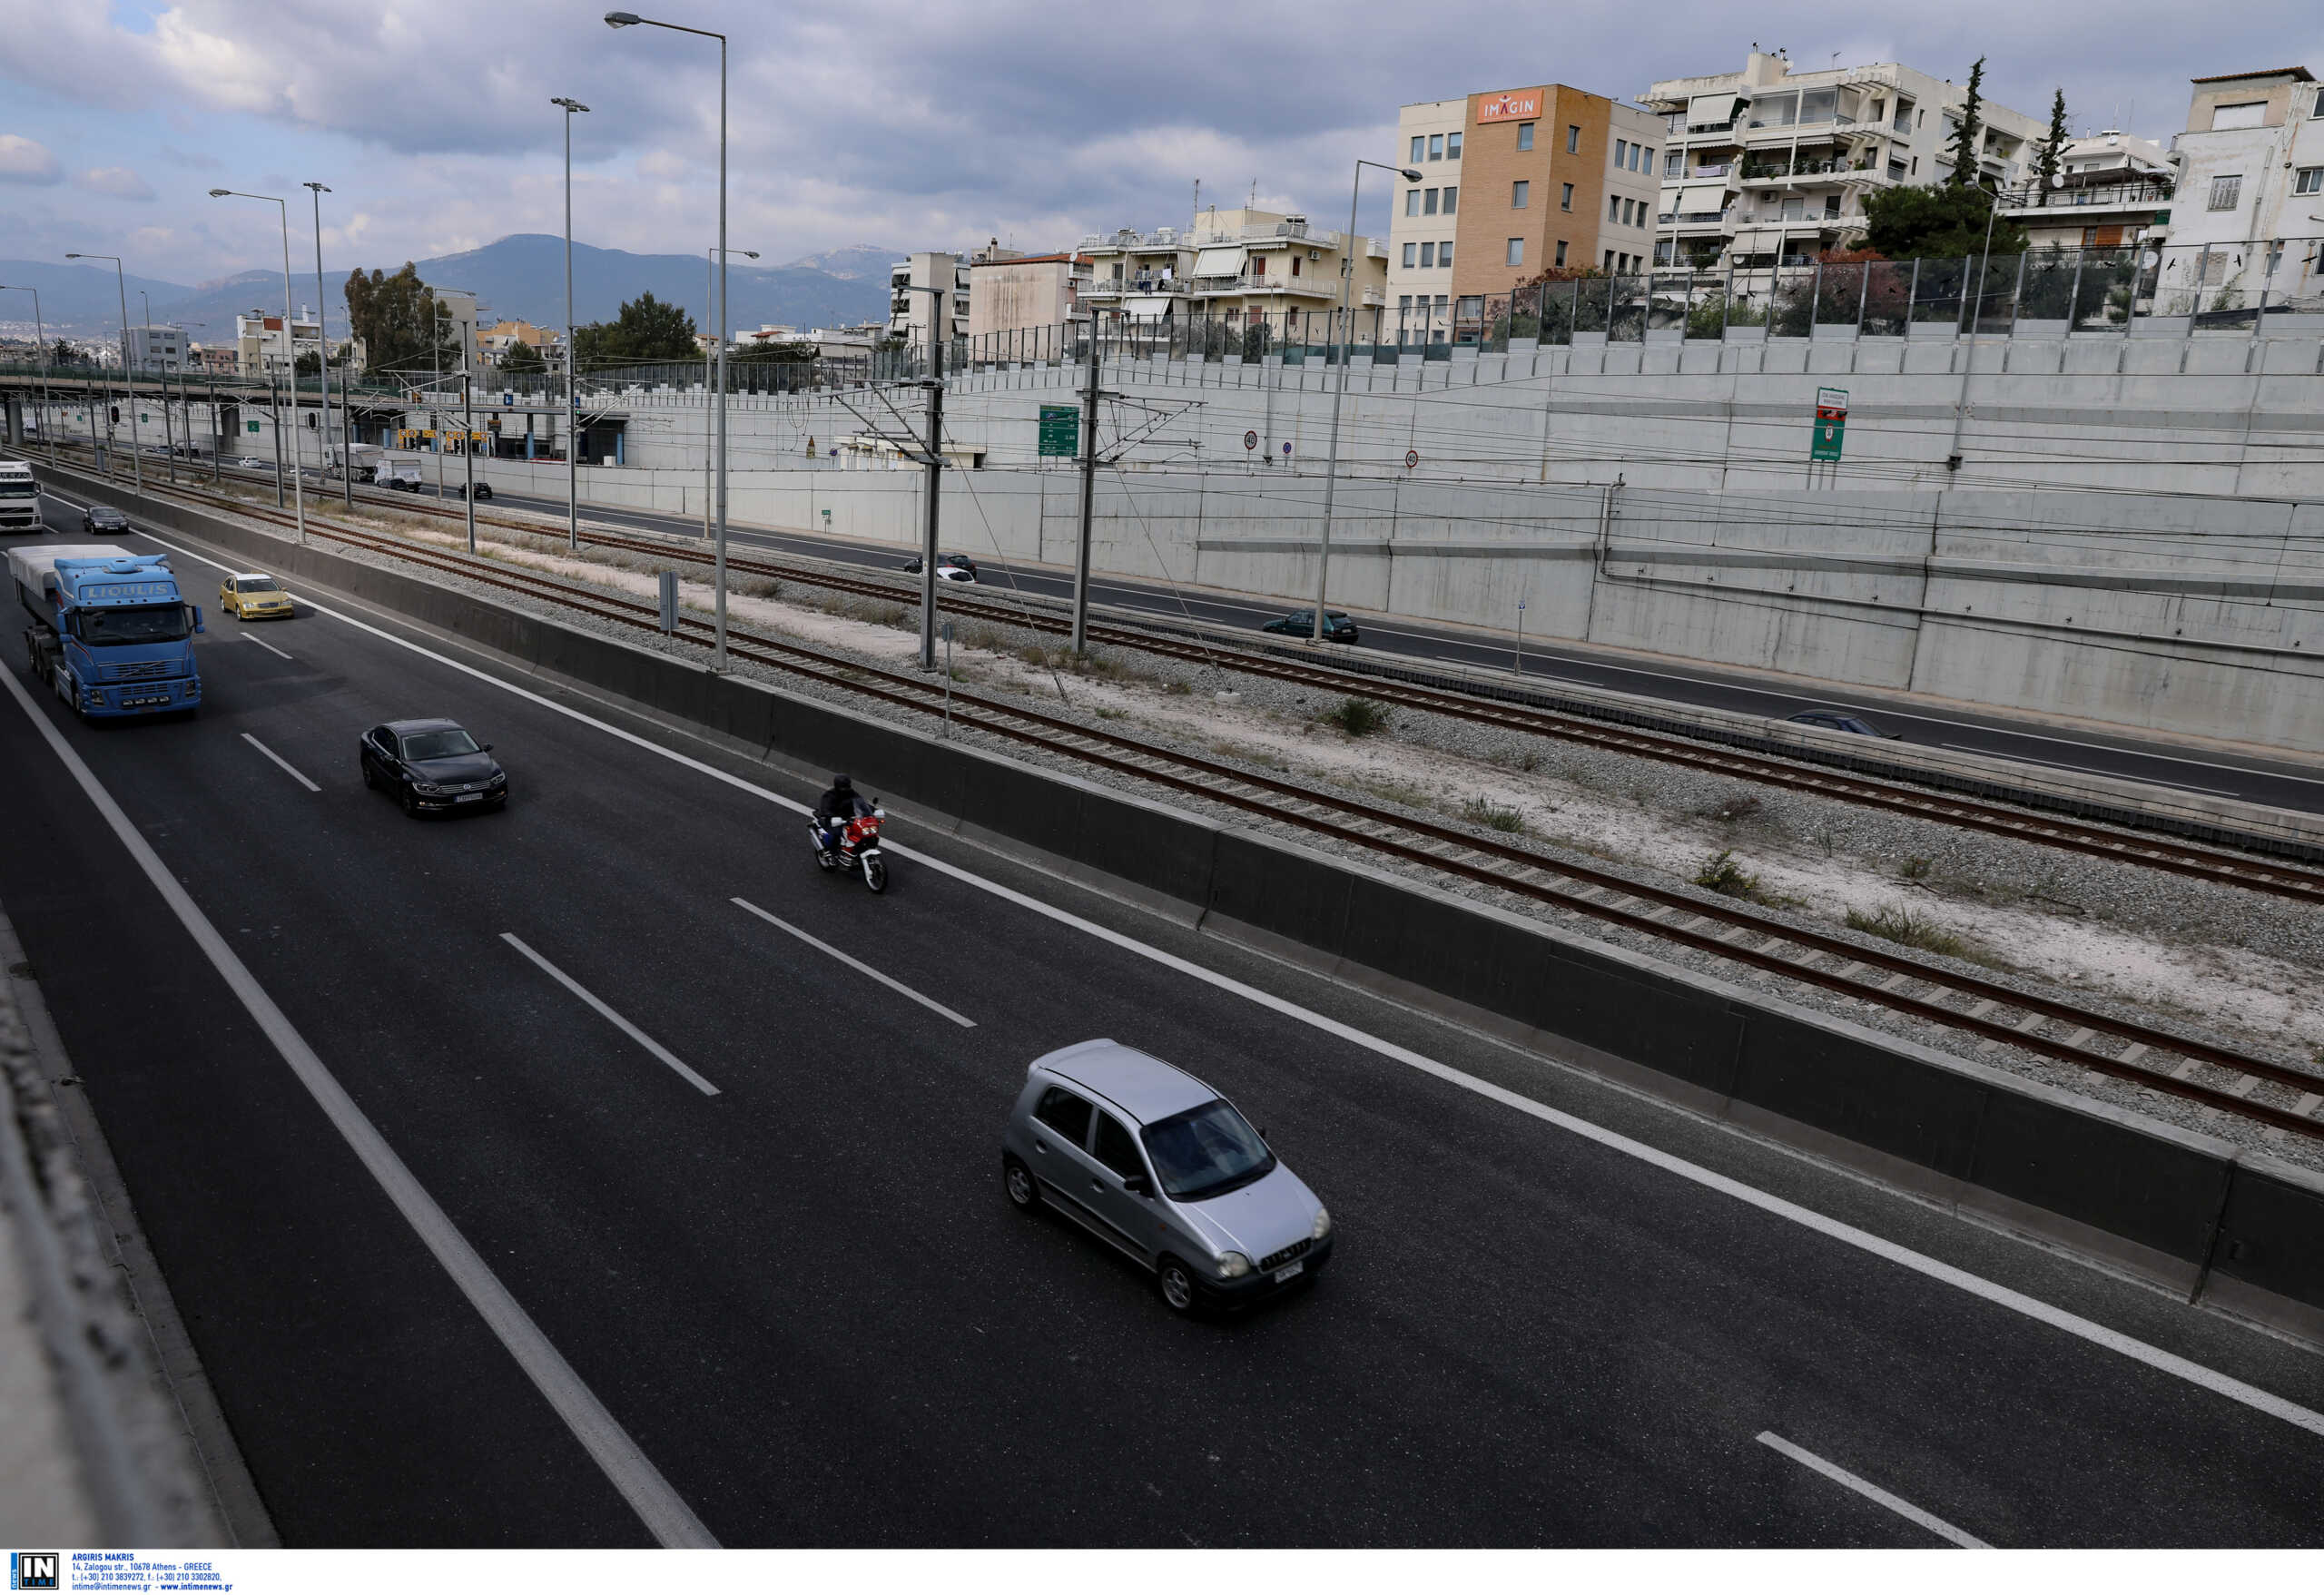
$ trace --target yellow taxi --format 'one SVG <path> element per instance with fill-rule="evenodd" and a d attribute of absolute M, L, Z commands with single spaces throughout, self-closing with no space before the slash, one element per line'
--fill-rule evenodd
<path fill-rule="evenodd" d="M 291 597 L 279 587 L 273 577 L 262 573 L 231 574 L 222 583 L 217 602 L 222 612 L 233 614 L 241 621 L 273 618 L 290 618 L 294 614 Z"/>

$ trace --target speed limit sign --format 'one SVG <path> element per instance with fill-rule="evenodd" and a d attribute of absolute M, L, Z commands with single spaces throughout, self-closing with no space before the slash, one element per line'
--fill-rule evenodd
<path fill-rule="evenodd" d="M 1258 443 L 1258 433 L 1255 430 L 1246 430 L 1244 440 L 1247 451 L 1255 449 Z"/>
<path fill-rule="evenodd" d="M 1420 457 L 1416 449 L 1408 449 L 1405 458 L 1405 463 L 1409 470 L 1417 466 Z"/>

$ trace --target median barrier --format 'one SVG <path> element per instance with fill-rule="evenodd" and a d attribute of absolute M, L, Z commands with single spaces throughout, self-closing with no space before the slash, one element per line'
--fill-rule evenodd
<path fill-rule="evenodd" d="M 627 700 L 803 774 L 847 769 L 861 790 L 919 810 L 932 827 L 1006 846 L 1079 880 L 1341 980 L 1413 1003 L 2000 1224 L 2069 1245 L 2225 1310 L 2324 1343 L 2324 1176 L 2095 1101 L 1341 858 L 948 740 L 940 734 L 863 718 L 827 703 L 588 631 L 173 505 L 147 503 L 76 473 L 57 473 L 71 489 L 135 510 L 151 522 L 422 621 L 541 674 Z"/>

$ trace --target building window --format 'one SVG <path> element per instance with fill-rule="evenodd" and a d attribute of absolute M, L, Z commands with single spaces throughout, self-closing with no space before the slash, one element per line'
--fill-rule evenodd
<path fill-rule="evenodd" d="M 1435 264 L 1434 252 L 1434 246 L 1433 242 L 1423 242 L 1419 245 L 1420 255 L 1419 265 L 1423 268 L 1433 268 Z"/>
<path fill-rule="evenodd" d="M 1619 138 L 1614 141 L 1614 149 L 1613 159 L 1615 167 L 1620 170 L 1625 167 L 1630 147 L 1627 141 Z"/>
<path fill-rule="evenodd" d="M 1420 214 L 1421 191 L 1416 189 L 1407 189 L 1405 216 L 1414 216 Z"/>
<path fill-rule="evenodd" d="M 1440 190 L 1432 188 L 1424 191 L 1424 205 L 1423 213 L 1428 215 L 1437 214 L 1440 194 Z"/>
<path fill-rule="evenodd" d="M 1515 209 L 1528 209 L 1530 192 L 1530 181 L 1514 181 L 1512 184 L 1511 208 Z"/>
<path fill-rule="evenodd" d="M 1615 271 L 1616 251 L 1610 249 L 1604 251 L 1603 269 L 1607 273 L 1611 274 Z"/>
<path fill-rule="evenodd" d="M 1441 267 L 1449 268 L 1453 262 L 1453 240 L 1444 240 L 1440 242 L 1438 252 L 1438 262 Z"/>
<path fill-rule="evenodd" d="M 1529 122 L 1517 124 L 1517 149 L 1521 152 L 1528 152 L 1533 148 L 1535 123 Z M 2319 109 L 2319 114 L 2324 114 L 2324 109 Z M 2324 106 L 2324 100 L 2319 103 Z"/>
<path fill-rule="evenodd" d="M 1581 126 L 1569 124 L 1566 144 L 1567 153 L 1578 153 L 1581 133 Z"/>
<path fill-rule="evenodd" d="M 2211 125 L 2212 132 L 2257 128 L 2264 125 L 2268 103 L 2262 101 L 2215 105 Z"/>
<path fill-rule="evenodd" d="M 1568 241 L 1562 240 L 1556 241 L 1554 261 L 1556 267 L 1562 268 L 1567 265 Z"/>
<path fill-rule="evenodd" d="M 1416 254 L 1418 247 L 1414 242 L 1408 241 L 1403 244 L 1403 265 L 1404 269 L 1413 269 L 1416 264 Z"/>
<path fill-rule="evenodd" d="M 2303 195 L 2313 194 L 2324 191 L 2324 167 L 2301 168 L 2296 172 L 2294 193 Z"/>
<path fill-rule="evenodd" d="M 1524 241 L 1521 236 L 1507 239 L 1505 264 L 1512 267 L 1523 265 L 1524 258 Z"/>
<path fill-rule="evenodd" d="M 1458 160 L 1461 155 L 1462 134 L 1457 132 L 1447 134 L 1446 159 L 1451 160 Z"/>
<path fill-rule="evenodd" d="M 1683 157 L 1681 152 L 1672 151 L 1666 153 L 1664 163 L 1664 175 L 1669 177 L 1678 177 L 1683 175 L 1682 169 Z"/>
<path fill-rule="evenodd" d="M 1294 277 L 1301 276 L 1301 256 L 1295 252 L 1290 255 L 1290 275 Z"/>
<path fill-rule="evenodd" d="M 2212 179 L 2209 194 L 2207 209 L 2212 212 L 2233 211 L 2239 203 L 2241 173 L 2217 175 Z"/>
<path fill-rule="evenodd" d="M 1399 295 L 1399 311 L 1409 311 L 1413 304 L 1413 296 L 1409 294 Z"/>
<path fill-rule="evenodd" d="M 1458 189 L 1454 186 L 1447 186 L 1443 191 L 1443 199 L 1442 212 L 1448 215 L 1455 213 Z"/>
<path fill-rule="evenodd" d="M 1430 136 L 1428 156 L 1430 161 L 1438 161 L 1443 158 L 1444 137 L 1441 134 Z"/>
<path fill-rule="evenodd" d="M 1561 210 L 1570 212 L 1572 209 L 1574 185 L 1569 182 L 1561 185 Z"/>
<path fill-rule="evenodd" d="M 1651 172 L 1654 158 L 1654 152 L 1650 148 L 1643 151 L 1642 159 L 1640 170 Z"/>
<path fill-rule="evenodd" d="M 1425 135 L 1413 135 L 1411 139 L 1409 164 L 1416 164 L 1423 161 L 1425 147 Z"/>
<path fill-rule="evenodd" d="M 1622 221 L 1622 200 L 1618 196 L 1609 196 L 1609 224 L 1620 224 Z"/>

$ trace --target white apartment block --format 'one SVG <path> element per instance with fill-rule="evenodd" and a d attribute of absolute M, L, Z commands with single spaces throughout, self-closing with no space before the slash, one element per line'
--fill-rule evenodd
<path fill-rule="evenodd" d="M 1786 56 L 1754 50 L 1740 72 L 1658 81 L 1640 102 L 1663 115 L 1667 126 L 1655 257 L 1753 269 L 1811 258 L 1820 250 L 1844 245 L 1863 230 L 1865 195 L 1884 187 L 1928 185 L 1952 176 L 1949 148 L 1966 87 L 1893 62 L 1797 72 Z M 2048 124 L 1987 99 L 1980 109 L 1979 177 L 1988 187 L 2009 188 L 2021 183 Z"/>
<path fill-rule="evenodd" d="M 133 326 L 127 330 L 126 363 L 133 369 L 171 371 L 186 369 L 191 348 L 182 328 L 174 325 L 150 326 Z"/>
<path fill-rule="evenodd" d="M 315 352 L 320 347 L 320 327 L 310 310 L 303 306 L 286 330 L 282 316 L 256 310 L 236 316 L 237 372 L 241 377 L 257 379 L 290 376 L 296 359 Z"/>
<path fill-rule="evenodd" d="M 2195 79 L 2186 130 L 2172 143 L 2179 170 L 2177 191 L 2165 220 L 2152 230 L 2158 254 L 2150 288 L 2157 314 L 2247 310 L 2264 304 L 2324 310 L 2324 91 L 2302 66 Z"/>
<path fill-rule="evenodd" d="M 949 252 L 921 251 L 891 265 L 890 336 L 906 340 L 913 348 L 925 350 L 939 330 L 945 341 L 967 336 L 970 330 L 971 281 L 970 268 L 963 257 Z"/>
<path fill-rule="evenodd" d="M 1393 184 L 1385 292 L 1392 325 L 1425 340 L 1443 341 L 1450 327 L 1463 141 L 1468 129 L 1469 95 L 1405 105 L 1400 109 L 1394 164 L 1423 172 L 1422 183 L 1414 185 L 1383 172 L 1368 172 L 1367 176 Z"/>
<path fill-rule="evenodd" d="M 1195 254 L 1190 231 L 1163 227 L 1146 231 L 1128 227 L 1108 234 L 1086 236 L 1074 251 L 1091 261 L 1090 277 L 1083 291 L 1086 301 L 1102 320 L 1157 321 L 1177 315 L 1189 298 Z"/>
<path fill-rule="evenodd" d="M 2009 213 L 2036 249 L 2127 248 L 2136 245 L 2171 205 L 2176 172 L 2162 145 L 2113 130 L 2070 141 L 2062 152 L 2057 168 L 2063 187 L 2043 192 L 2031 165 L 2017 192 L 2028 204 Z"/>

